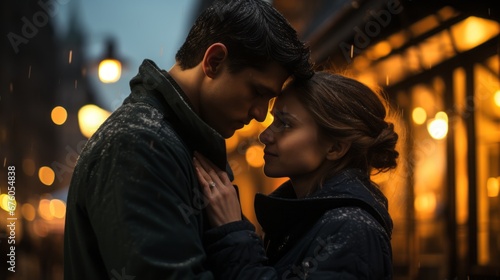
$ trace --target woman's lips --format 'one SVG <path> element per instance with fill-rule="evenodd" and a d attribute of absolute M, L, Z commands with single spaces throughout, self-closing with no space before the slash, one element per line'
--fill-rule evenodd
<path fill-rule="evenodd" d="M 264 150 L 264 157 L 277 157 L 277 154 L 269 151 L 268 150 Z"/>

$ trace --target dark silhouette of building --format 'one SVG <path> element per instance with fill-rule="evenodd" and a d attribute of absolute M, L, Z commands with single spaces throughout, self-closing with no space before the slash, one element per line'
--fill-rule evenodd
<path fill-rule="evenodd" d="M 0 273 L 0 279 L 62 279 L 63 224 L 64 218 L 52 208 L 41 209 L 45 203 L 55 198 L 56 194 L 64 194 L 70 179 L 76 159 L 86 139 L 79 131 L 77 115 L 78 111 L 83 105 L 94 102 L 94 92 L 87 80 L 88 63 L 83 49 L 85 40 L 83 32 L 76 19 L 70 22 L 67 34 L 60 35 L 54 30 L 55 16 L 69 5 L 68 1 L 34 0 L 23 1 L 7 0 L 0 3 L 0 34 L 2 39 L 0 46 L 0 194 L 7 193 L 7 170 L 9 166 L 15 166 L 15 198 L 17 206 L 14 212 L 16 218 L 16 273 L 11 273 L 3 264 Z M 11 234 L 6 231 L 7 211 L 0 210 L 0 261 L 6 265 L 9 246 L 7 239 Z M 57 105 L 66 109 L 67 120 L 61 125 L 56 125 L 51 118 L 51 112 Z M 39 171 L 41 167 L 50 167 L 48 185 L 41 182 Z M 57 197 L 63 202 L 66 197 Z"/>

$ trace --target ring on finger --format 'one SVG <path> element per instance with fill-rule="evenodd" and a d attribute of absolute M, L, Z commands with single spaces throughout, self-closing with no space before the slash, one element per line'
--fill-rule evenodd
<path fill-rule="evenodd" d="M 216 187 L 216 185 L 214 181 L 211 181 L 209 184 L 210 189 L 214 189 L 212 188 Z"/>

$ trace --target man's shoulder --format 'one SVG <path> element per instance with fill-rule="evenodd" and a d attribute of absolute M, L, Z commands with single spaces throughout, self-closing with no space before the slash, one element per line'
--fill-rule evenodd
<path fill-rule="evenodd" d="M 101 133 L 107 136 L 118 137 L 128 137 L 134 135 L 146 135 L 151 134 L 152 137 L 157 137 L 161 138 L 167 136 L 174 138 L 178 136 L 171 134 L 175 131 L 167 115 L 148 103 L 129 103 L 121 106 L 115 111 L 111 115 L 101 126 L 96 133 Z"/>
<path fill-rule="evenodd" d="M 158 110 L 149 104 L 141 103 L 124 104 L 113 112 L 109 117 L 99 128 L 89 140 L 83 152 L 101 154 L 101 151 L 106 150 L 114 146 L 126 149 L 134 147 L 140 147 L 146 145 L 154 146 L 155 148 L 162 147 L 166 149 L 173 149 L 177 150 L 183 146 L 182 142 L 177 133 L 164 115 Z"/>

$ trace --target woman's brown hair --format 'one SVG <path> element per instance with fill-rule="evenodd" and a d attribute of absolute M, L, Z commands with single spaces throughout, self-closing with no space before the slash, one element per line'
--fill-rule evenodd
<path fill-rule="evenodd" d="M 396 167 L 399 154 L 395 149 L 398 138 L 398 134 L 394 130 L 394 125 L 386 120 L 389 107 L 387 101 L 376 92 L 361 82 L 343 75 L 318 70 L 310 80 L 303 82 L 291 82 L 285 87 L 292 88 L 296 96 L 312 116 L 319 127 L 320 137 L 324 137 L 326 140 L 342 142 L 350 144 L 349 149 L 343 157 L 331 163 L 320 182 L 346 168 L 357 168 L 369 173 L 373 171 L 384 172 Z"/>

